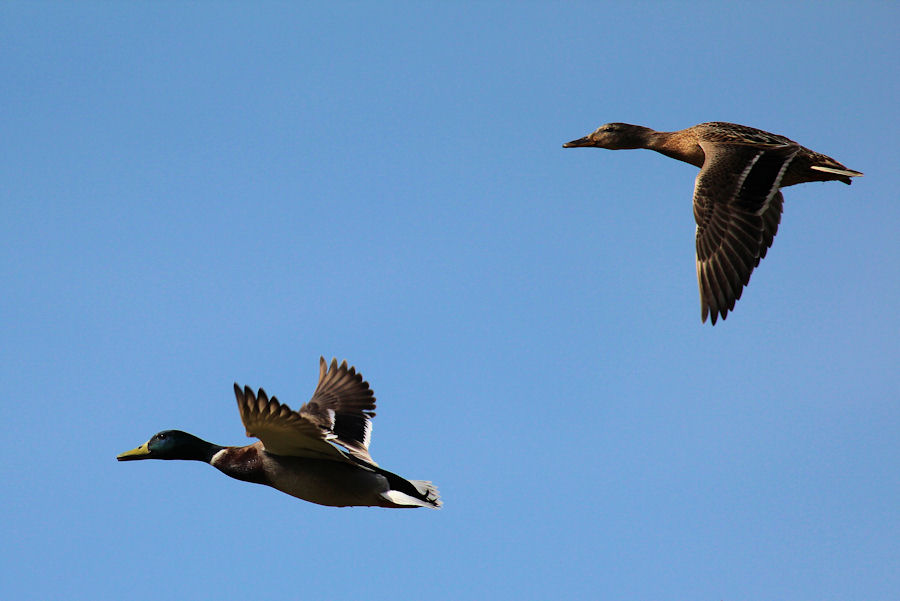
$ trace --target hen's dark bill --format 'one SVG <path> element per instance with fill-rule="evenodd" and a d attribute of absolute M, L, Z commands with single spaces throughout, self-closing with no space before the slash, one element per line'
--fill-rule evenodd
<path fill-rule="evenodd" d="M 593 145 L 589 135 L 581 138 L 563 144 L 563 148 L 584 147 Z"/>

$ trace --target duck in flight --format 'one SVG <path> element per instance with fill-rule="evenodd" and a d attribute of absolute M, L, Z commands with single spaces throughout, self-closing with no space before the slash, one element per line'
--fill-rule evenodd
<path fill-rule="evenodd" d="M 703 323 L 709 315 L 714 326 L 719 316 L 724 320 L 748 283 L 752 272 L 771 246 L 781 218 L 783 198 L 780 188 L 807 182 L 837 180 L 849 185 L 852 177 L 864 175 L 848 168 L 828 156 L 812 151 L 785 137 L 750 127 L 724 122 L 708 122 L 675 132 L 659 132 L 645 127 L 621 123 L 605 124 L 587 136 L 564 144 L 563 148 L 594 147 L 616 150 L 646 148 L 701 168 L 694 187 L 693 210 L 696 223 L 696 265 Z"/>
<path fill-rule="evenodd" d="M 157 433 L 141 446 L 116 456 L 119 461 L 150 459 L 174 459 L 202 461 L 239 480 L 267 485 L 306 501 L 328 506 L 375 506 L 393 508 L 429 507 L 438 509 L 442 504 L 436 487 L 429 481 L 409 480 L 379 467 L 370 455 L 368 449 L 375 406 L 375 397 L 367 382 L 345 361 L 339 366 L 334 358 L 329 367 L 321 357 L 318 385 L 311 399 L 296 412 L 273 397 L 268 398 L 263 388 L 256 394 L 248 387 L 233 386 L 239 411 L 247 435 L 258 438 L 260 442 L 240 447 L 215 445 L 180 430 L 168 430 Z"/>

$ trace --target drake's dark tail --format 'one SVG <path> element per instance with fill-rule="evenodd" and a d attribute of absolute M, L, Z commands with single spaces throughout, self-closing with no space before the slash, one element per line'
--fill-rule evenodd
<path fill-rule="evenodd" d="M 378 472 L 387 478 L 390 488 L 384 495 L 390 501 L 402 507 L 428 507 L 438 509 L 443 505 L 438 490 L 430 481 L 418 480 L 409 480 L 380 468 L 376 468 Z"/>

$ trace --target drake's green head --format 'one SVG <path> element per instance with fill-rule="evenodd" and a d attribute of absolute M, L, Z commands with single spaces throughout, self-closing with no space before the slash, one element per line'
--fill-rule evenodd
<path fill-rule="evenodd" d="M 188 433 L 177 430 L 166 430 L 156 434 L 147 442 L 132 450 L 121 453 L 117 456 L 117 460 L 122 461 L 149 459 L 180 460 L 195 460 L 209 462 L 214 454 L 223 448 L 208 442 Z"/>

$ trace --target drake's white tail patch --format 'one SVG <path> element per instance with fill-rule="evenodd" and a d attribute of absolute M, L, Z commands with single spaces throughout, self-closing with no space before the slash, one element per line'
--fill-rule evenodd
<path fill-rule="evenodd" d="M 438 509 L 442 506 L 442 502 L 438 490 L 430 481 L 416 480 L 408 480 L 425 499 L 425 501 L 397 490 L 392 489 L 382 493 L 382 496 L 393 503 L 408 507 L 428 507 Z"/>

